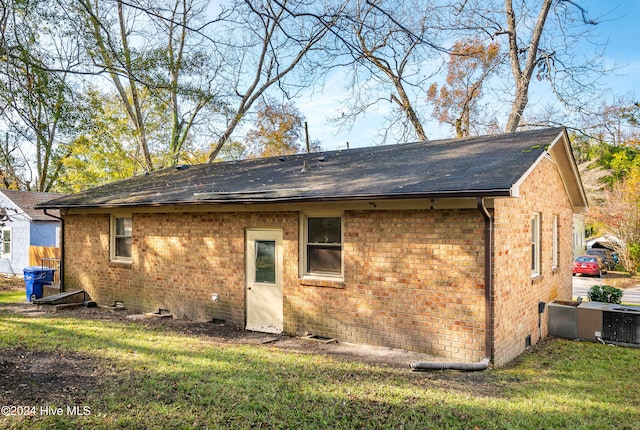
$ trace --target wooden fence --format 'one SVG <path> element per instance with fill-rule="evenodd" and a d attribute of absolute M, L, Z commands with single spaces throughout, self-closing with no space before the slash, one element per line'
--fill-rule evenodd
<path fill-rule="evenodd" d="M 61 249 L 56 247 L 30 246 L 29 249 L 29 266 L 38 266 L 49 267 L 55 269 L 54 280 L 54 284 L 59 284 Z"/>

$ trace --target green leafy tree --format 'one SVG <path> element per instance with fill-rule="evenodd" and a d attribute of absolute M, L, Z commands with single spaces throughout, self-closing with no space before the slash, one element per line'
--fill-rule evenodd
<path fill-rule="evenodd" d="M 0 46 L 4 50 L 0 55 L 5 62 L 0 70 L 0 102 L 6 140 L 2 153 L 5 163 L 16 162 L 22 169 L 6 169 L 4 174 L 14 175 L 12 182 L 20 184 L 21 188 L 34 189 L 38 191 L 49 191 L 56 185 L 61 166 L 60 162 L 66 155 L 59 146 L 73 139 L 76 133 L 75 124 L 78 119 L 74 101 L 77 95 L 69 68 L 78 61 L 78 51 L 73 45 L 69 46 L 64 42 L 72 30 L 58 12 L 48 10 L 46 2 L 29 2 L 7 1 L 2 12 L 2 39 Z"/>
<path fill-rule="evenodd" d="M 247 146 L 243 143 L 238 140 L 230 140 L 224 145 L 219 154 L 217 160 L 222 161 L 235 161 L 240 160 L 246 158 L 248 153 Z"/>
<path fill-rule="evenodd" d="M 212 86 L 216 74 L 209 75 L 207 65 L 210 61 L 202 45 L 206 38 L 194 29 L 201 26 L 199 21 L 206 11 L 207 3 L 203 1 L 189 0 L 144 1 L 135 3 L 104 1 L 79 0 L 75 10 L 86 31 L 85 47 L 87 55 L 97 67 L 107 72 L 116 91 L 118 101 L 123 106 L 136 139 L 144 170 L 149 171 L 167 164 L 174 165 L 181 161 L 191 136 L 192 128 L 203 111 L 207 108 L 216 109 L 215 96 Z M 162 109 L 167 116 L 166 136 L 155 136 L 149 128 L 148 119 L 161 104 L 165 105 Z M 148 103 L 153 98 L 154 103 Z"/>
<path fill-rule="evenodd" d="M 95 186 L 130 177 L 136 172 L 140 162 L 136 158 L 137 143 L 135 137 L 131 133 L 126 113 L 122 112 L 121 106 L 114 97 L 105 96 L 95 90 L 90 90 L 87 95 L 85 111 L 82 122 L 78 124 L 83 130 L 82 134 L 64 147 L 68 154 L 62 162 L 62 167 L 59 181 L 56 191 L 69 193 L 76 192 Z"/>

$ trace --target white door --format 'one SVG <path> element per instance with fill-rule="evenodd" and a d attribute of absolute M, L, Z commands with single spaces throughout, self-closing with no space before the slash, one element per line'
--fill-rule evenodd
<path fill-rule="evenodd" d="M 282 237 L 282 230 L 270 230 L 248 229 L 246 237 L 246 303 L 247 309 L 246 330 L 270 333 L 281 333 L 283 329 L 283 298 L 282 275 L 283 266 Z"/>

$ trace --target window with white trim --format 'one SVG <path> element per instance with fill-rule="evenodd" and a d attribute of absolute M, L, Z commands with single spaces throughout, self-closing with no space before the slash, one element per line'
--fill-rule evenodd
<path fill-rule="evenodd" d="M 132 220 L 131 216 L 114 216 L 111 217 L 111 260 L 115 261 L 130 262 L 132 254 L 131 250 L 132 246 Z"/>
<path fill-rule="evenodd" d="M 342 276 L 342 216 L 330 215 L 309 215 L 303 216 L 303 232 L 304 242 L 303 259 L 304 275 L 316 276 Z"/>
<path fill-rule="evenodd" d="M 559 232 L 558 234 L 559 219 L 558 215 L 553 215 L 552 222 L 552 268 L 556 270 L 559 266 Z"/>
<path fill-rule="evenodd" d="M 540 269 L 540 213 L 536 212 L 531 214 L 531 259 L 532 277 L 539 276 L 541 272 Z"/>
<path fill-rule="evenodd" d="M 11 244 L 11 228 L 7 227 L 1 229 L 0 244 L 0 258 L 10 258 L 11 256 L 12 245 Z"/>

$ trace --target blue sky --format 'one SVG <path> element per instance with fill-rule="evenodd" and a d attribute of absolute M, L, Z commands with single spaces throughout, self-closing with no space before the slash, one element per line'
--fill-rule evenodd
<path fill-rule="evenodd" d="M 589 12 L 589 18 L 598 20 L 600 22 L 596 28 L 602 42 L 609 42 L 604 55 L 606 64 L 610 66 L 617 65 L 616 73 L 601 80 L 603 87 L 609 89 L 616 95 L 630 94 L 636 98 L 640 97 L 640 0 L 587 0 L 579 3 Z M 383 112 L 372 111 L 358 121 L 351 132 L 336 133 L 336 127 L 328 121 L 329 117 L 337 115 L 340 110 L 340 102 L 343 95 L 344 76 L 335 72 L 329 79 L 322 94 L 314 94 L 312 98 L 304 98 L 297 101 L 296 105 L 306 116 L 309 126 L 311 140 L 319 139 L 324 150 L 329 150 L 346 148 L 346 141 L 353 147 L 370 146 L 376 143 L 376 130 L 383 121 Z M 427 128 L 442 130 L 442 133 L 431 133 L 432 138 L 450 137 L 451 130 L 434 123 Z M 596 48 L 586 43 L 576 48 L 576 55 L 588 55 L 594 52 Z M 531 94 L 533 100 L 536 94 Z"/>
<path fill-rule="evenodd" d="M 618 94 L 629 92 L 635 92 L 640 97 L 640 2 L 635 0 L 615 1 L 590 0 L 584 4 L 592 17 L 601 20 L 599 31 L 605 40 L 609 41 L 605 56 L 610 63 L 615 63 L 621 67 L 614 76 L 607 80 L 607 84 Z"/>

